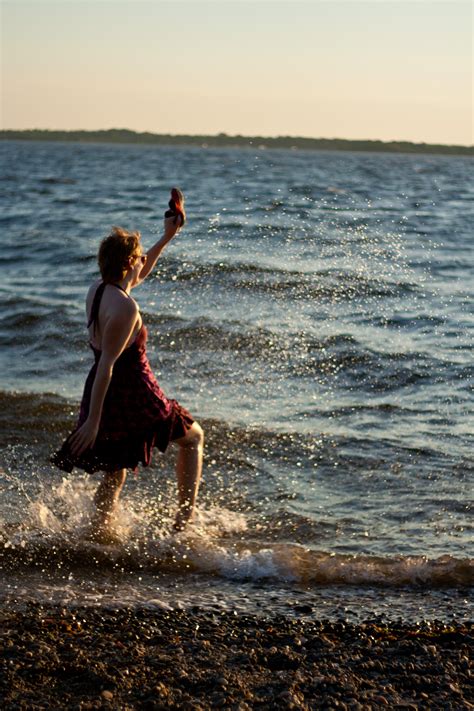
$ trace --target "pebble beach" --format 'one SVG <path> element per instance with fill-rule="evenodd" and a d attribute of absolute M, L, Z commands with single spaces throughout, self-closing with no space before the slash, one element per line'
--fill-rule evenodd
<path fill-rule="evenodd" d="M 473 643 L 473 628 L 471 623 L 447 624 L 435 621 L 413 624 L 378 619 L 358 624 L 235 614 L 229 611 L 213 614 L 202 609 L 157 611 L 121 609 L 107 611 L 102 609 L 48 607 L 32 604 L 19 611 L 2 613 L 3 674 L 1 683 L 4 709 L 185 709 L 325 709 L 474 709 L 474 694 L 470 656 Z"/>

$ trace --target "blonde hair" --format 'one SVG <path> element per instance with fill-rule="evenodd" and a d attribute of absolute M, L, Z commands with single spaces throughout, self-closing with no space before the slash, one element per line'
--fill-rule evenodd
<path fill-rule="evenodd" d="M 102 278 L 104 282 L 109 283 L 122 280 L 125 276 L 129 268 L 128 260 L 139 252 L 140 238 L 140 234 L 138 231 L 130 232 L 120 227 L 113 226 L 109 235 L 100 244 L 98 255 L 98 262 Z"/>

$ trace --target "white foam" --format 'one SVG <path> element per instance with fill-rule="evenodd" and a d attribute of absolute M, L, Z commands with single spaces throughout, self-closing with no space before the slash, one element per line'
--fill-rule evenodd
<path fill-rule="evenodd" d="M 89 559 L 103 562 L 105 567 L 123 566 L 153 574 L 164 571 L 180 574 L 191 572 L 204 573 L 230 580 L 250 580 L 299 581 L 313 586 L 330 584 L 398 586 L 423 584 L 430 587 L 474 583 L 473 561 L 446 556 L 433 560 L 421 555 L 406 557 L 401 556 L 379 557 L 364 555 L 343 555 L 310 549 L 294 543 L 274 543 L 251 541 L 252 527 L 244 514 L 221 507 L 201 507 L 194 523 L 178 535 L 171 532 L 174 511 L 171 502 L 168 509 L 161 500 L 151 502 L 143 498 L 125 497 L 117 512 L 113 539 L 106 545 L 88 542 L 87 535 L 93 509 L 92 499 L 97 482 L 85 475 L 64 478 L 56 487 L 40 488 L 36 498 L 27 497 L 22 509 L 17 510 L 16 515 L 23 518 L 15 524 L 3 523 L 2 534 L 5 555 L 9 555 L 13 566 L 30 565 L 40 558 L 46 566 L 51 561 L 57 561 L 60 567 L 64 556 L 73 567 L 76 553 L 81 566 Z"/>
<path fill-rule="evenodd" d="M 207 509 L 204 508 L 197 511 L 197 525 L 205 529 L 208 533 L 229 534 L 234 534 L 246 531 L 248 527 L 247 520 L 244 514 L 221 507 L 212 506 Z"/>
<path fill-rule="evenodd" d="M 285 577 L 279 569 L 278 563 L 275 560 L 274 552 L 270 549 L 262 549 L 256 553 L 253 553 L 249 550 L 244 550 L 237 553 L 220 549 L 218 559 L 216 562 L 219 573 L 228 578 L 237 580 L 248 579 L 263 579 Z"/>

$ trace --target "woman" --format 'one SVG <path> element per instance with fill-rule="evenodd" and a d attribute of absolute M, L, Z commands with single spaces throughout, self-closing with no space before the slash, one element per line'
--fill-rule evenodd
<path fill-rule="evenodd" d="M 99 247 L 98 261 L 102 278 L 90 287 L 86 301 L 90 344 L 95 356 L 95 363 L 86 380 L 77 428 L 51 460 L 63 470 L 70 473 L 75 465 L 87 472 L 104 471 L 104 477 L 95 494 L 96 516 L 94 522 L 94 535 L 100 538 L 107 534 L 126 478 L 126 468 L 136 469 L 139 462 L 147 466 L 150 462 L 153 445 L 164 452 L 172 440 L 179 448 L 176 466 L 179 505 L 174 527 L 181 531 L 193 517 L 202 468 L 203 432 L 187 410 L 163 394 L 151 370 L 146 354 L 147 332 L 136 303 L 129 293 L 151 273 L 164 248 L 179 230 L 179 219 L 165 217 L 163 237 L 144 255 L 138 234 L 115 226 Z"/>

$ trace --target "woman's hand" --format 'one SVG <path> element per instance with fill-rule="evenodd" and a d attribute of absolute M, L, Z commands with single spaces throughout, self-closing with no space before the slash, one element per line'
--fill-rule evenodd
<path fill-rule="evenodd" d="M 74 456 L 78 457 L 88 449 L 93 447 L 98 433 L 98 424 L 94 424 L 91 420 L 87 419 L 84 423 L 69 439 L 70 448 Z"/>
<path fill-rule="evenodd" d="M 164 232 L 163 239 L 167 242 L 171 240 L 181 229 L 180 219 L 175 220 L 177 219 L 172 216 L 164 219 Z"/>
<path fill-rule="evenodd" d="M 136 283 L 140 283 L 150 274 L 163 250 L 166 246 L 175 236 L 181 230 L 180 219 L 176 220 L 176 225 L 174 216 L 164 218 L 164 231 L 163 235 L 147 252 L 147 259 L 139 275 L 139 281 Z"/>

